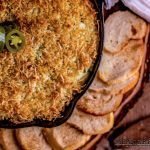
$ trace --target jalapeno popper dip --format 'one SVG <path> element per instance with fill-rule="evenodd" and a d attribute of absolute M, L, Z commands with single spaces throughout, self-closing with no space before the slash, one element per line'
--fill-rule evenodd
<path fill-rule="evenodd" d="M 0 3 L 0 24 L 4 24 L 6 22 L 12 22 L 16 23 L 21 34 L 19 37 L 13 36 L 14 32 L 10 31 L 10 36 L 7 37 L 12 39 L 5 44 L 6 46 L 2 45 L 4 50 L 0 51 L 0 119 L 9 119 L 14 123 L 31 121 L 36 118 L 50 120 L 60 116 L 61 111 L 63 111 L 65 106 L 70 102 L 73 97 L 73 94 L 80 91 L 95 60 L 97 53 L 97 47 L 99 39 L 98 36 L 98 31 L 95 11 L 88 0 L 2 0 Z M 15 45 L 21 36 L 23 36 L 21 39 L 24 44 L 24 46 L 16 50 Z M 16 51 L 13 50 L 7 46 L 13 47 Z"/>

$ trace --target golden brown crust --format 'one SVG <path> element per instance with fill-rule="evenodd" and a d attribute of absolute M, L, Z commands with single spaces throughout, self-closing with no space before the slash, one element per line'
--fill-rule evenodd
<path fill-rule="evenodd" d="M 101 80 L 98 73 L 97 74 L 94 80 L 89 88 L 90 91 L 93 91 L 99 93 L 99 92 L 106 93 L 111 95 L 112 93 L 112 95 L 115 94 L 122 94 L 126 93 L 132 89 L 133 89 L 137 82 L 138 82 L 139 76 L 139 69 L 136 73 L 135 71 L 135 74 L 128 79 L 123 81 L 119 83 L 109 84 L 106 83 Z"/>
<path fill-rule="evenodd" d="M 54 150 L 75 150 L 82 146 L 87 142 L 90 140 L 91 136 L 89 135 L 84 134 L 80 131 L 66 123 L 63 124 L 63 125 L 53 128 L 44 128 L 43 131 L 44 135 L 47 140 L 47 142 L 51 145 Z"/>
<path fill-rule="evenodd" d="M 85 92 L 88 93 L 80 99 L 77 104 L 77 108 L 83 111 L 84 112 L 94 115 L 98 116 L 103 115 L 105 115 L 111 112 L 114 112 L 120 105 L 122 101 L 123 97 L 123 95 L 121 94 L 113 95 L 109 94 L 99 93 L 92 91 L 94 92 L 89 91 Z"/>
<path fill-rule="evenodd" d="M 79 91 L 88 74 L 88 70 L 92 65 L 95 59 L 98 39 L 98 35 L 96 23 L 96 14 L 89 1 L 87 0 L 82 1 L 78 0 L 73 1 L 71 0 L 51 0 L 53 1 L 45 0 L 41 1 L 41 0 L 6 0 L 0 2 L 0 8 L 1 12 L 0 17 L 0 23 L 9 20 L 17 21 L 26 39 L 26 46 L 19 52 L 13 54 L 8 52 L 0 53 L 0 119 L 9 118 L 14 122 L 21 122 L 30 121 L 34 118 L 51 119 L 59 116 L 65 105 L 67 103 L 71 100 L 73 92 Z"/>
<path fill-rule="evenodd" d="M 14 131 L 15 130 L 9 129 L 0 129 L 0 143 L 2 146 L 4 150 L 19 150 L 20 149 L 17 142 L 15 138 Z M 1 147 L 0 149 L 1 150 Z"/>
<path fill-rule="evenodd" d="M 112 53 L 116 53 L 120 52 L 123 48 L 130 40 L 134 40 L 143 39 L 146 33 L 147 27 L 146 22 L 140 18 L 129 11 L 117 11 L 110 15 L 105 22 L 105 37 L 104 48 L 107 52 Z"/>
<path fill-rule="evenodd" d="M 114 84 L 122 82 L 128 79 L 138 72 L 139 68 L 140 69 L 143 58 L 144 52 L 144 45 L 143 40 L 132 40 L 128 42 L 128 43 L 122 50 L 120 53 L 117 53 L 114 55 L 104 51 L 103 54 L 102 60 L 100 66 L 99 74 L 99 78 L 108 84 Z"/>
<path fill-rule="evenodd" d="M 25 128 L 17 129 L 16 132 L 16 137 L 19 143 L 24 150 L 51 150 L 53 149 L 49 146 L 51 145 L 48 145 L 42 133 L 42 128 L 36 127 L 28 127 L 30 128 Z"/>
<path fill-rule="evenodd" d="M 97 116 L 91 115 L 87 113 L 81 111 L 77 109 L 75 109 L 72 115 L 68 121 L 66 122 L 68 123 L 72 126 L 82 131 L 83 131 L 84 134 L 90 135 L 103 134 L 107 132 L 113 127 L 114 121 L 114 116 L 113 112 L 110 113 L 106 115 L 102 116 Z"/>

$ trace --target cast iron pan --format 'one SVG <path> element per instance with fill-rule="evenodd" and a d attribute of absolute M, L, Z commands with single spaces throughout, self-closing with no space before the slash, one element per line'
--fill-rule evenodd
<path fill-rule="evenodd" d="M 99 40 L 100 38 L 98 49 L 98 54 L 95 62 L 87 80 L 86 79 L 85 85 L 82 89 L 80 93 L 78 93 L 74 94 L 74 97 L 69 104 L 70 105 L 67 105 L 59 118 L 56 118 L 50 121 L 46 120 L 38 119 L 34 119 L 33 121 L 24 123 L 16 124 L 12 122 L 9 120 L 0 120 L 0 128 L 20 128 L 33 126 L 46 127 L 50 128 L 53 127 L 58 126 L 64 123 L 71 115 L 77 102 L 86 91 L 92 82 L 95 76 L 99 66 L 101 58 L 102 51 L 103 49 L 104 31 L 103 17 L 102 6 L 102 0 L 91 0 L 91 1 L 93 4 L 93 6 L 97 13 L 97 20 L 99 31 Z"/>

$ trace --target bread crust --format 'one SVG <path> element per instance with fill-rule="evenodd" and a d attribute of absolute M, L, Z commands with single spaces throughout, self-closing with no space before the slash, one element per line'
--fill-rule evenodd
<path fill-rule="evenodd" d="M 0 143 L 3 149 L 6 150 L 19 150 L 20 148 L 18 145 L 18 144 L 15 138 L 14 131 L 15 130 L 9 129 L 0 129 Z"/>
<path fill-rule="evenodd" d="M 50 145 L 47 144 L 42 133 L 42 128 L 36 127 L 28 127 L 30 128 L 25 128 L 17 129 L 16 132 L 16 137 L 19 143 L 23 149 L 28 150 L 52 150 L 50 146 Z"/>
<path fill-rule="evenodd" d="M 109 114 L 107 113 L 113 112 L 119 107 L 122 101 L 123 97 L 123 95 L 122 94 L 114 95 L 107 94 L 101 93 L 91 92 L 89 91 L 87 95 L 82 97 L 78 102 L 77 104 L 77 108 L 85 112 L 90 114 L 99 116 Z"/>
<path fill-rule="evenodd" d="M 116 54 L 110 54 L 106 52 L 103 51 L 103 55 L 102 60 L 100 66 L 99 75 L 100 79 L 107 83 L 108 84 L 113 84 L 122 82 L 129 79 L 131 77 L 136 73 L 138 72 L 141 66 L 143 58 L 144 52 L 144 45 L 143 40 L 130 40 L 127 45 L 123 48 L 121 52 Z"/>
<path fill-rule="evenodd" d="M 139 71 L 135 72 L 135 74 L 132 74 L 134 75 L 130 77 L 126 80 L 121 81 L 120 83 L 118 82 L 110 84 L 108 84 L 102 81 L 100 78 L 98 72 L 93 82 L 89 88 L 89 91 L 94 91 L 98 93 L 106 93 L 111 95 L 112 93 L 112 95 L 115 94 L 124 94 L 134 88 L 134 87 L 138 81 L 139 77 Z"/>
<path fill-rule="evenodd" d="M 104 116 L 96 116 L 88 114 L 77 109 L 75 109 L 72 115 L 68 121 L 66 122 L 68 123 L 74 127 L 82 131 L 86 134 L 89 135 L 103 134 L 107 132 L 113 127 L 114 121 L 114 117 L 113 113 L 108 114 Z"/>
<path fill-rule="evenodd" d="M 147 28 L 145 21 L 140 18 L 132 13 L 128 11 L 117 11 L 110 15 L 105 22 L 105 36 L 104 49 L 107 51 L 111 53 L 116 53 L 122 51 L 123 47 L 131 40 L 136 40 L 143 39 L 145 35 Z"/>
<path fill-rule="evenodd" d="M 82 146 L 87 142 L 88 142 L 91 137 L 90 135 L 86 135 L 82 133 L 82 132 L 75 128 L 70 126 L 70 125 L 66 123 L 62 125 L 54 128 L 49 129 L 47 128 L 43 129 L 43 132 L 47 141 L 52 147 L 55 150 L 73 150 L 77 149 Z"/>

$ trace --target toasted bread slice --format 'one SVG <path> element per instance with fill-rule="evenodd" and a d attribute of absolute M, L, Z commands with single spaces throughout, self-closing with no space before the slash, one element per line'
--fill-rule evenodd
<path fill-rule="evenodd" d="M 127 93 L 129 91 L 135 87 L 138 82 L 139 78 L 139 70 L 136 74 L 135 72 L 135 75 L 131 76 L 126 82 L 127 83 L 123 82 L 119 84 L 121 85 L 118 84 L 115 84 L 114 89 L 115 87 L 117 91 L 117 88 L 121 87 L 120 88 L 120 92 L 123 94 Z"/>
<path fill-rule="evenodd" d="M 102 92 L 114 95 L 115 94 L 124 94 L 128 92 L 129 91 L 134 88 L 134 87 L 137 83 L 139 78 L 139 71 L 137 72 L 132 76 L 128 78 L 129 79 L 123 81 L 119 83 L 109 84 L 103 82 L 98 76 L 98 73 L 94 80 L 92 84 L 89 88 L 90 91 L 101 92 Z"/>
<path fill-rule="evenodd" d="M 127 44 L 129 40 L 134 39 L 141 39 L 145 36 L 146 32 L 147 26 L 145 22 L 145 21 L 128 11 L 117 11 L 108 17 L 108 18 L 105 22 L 105 36 L 104 49 L 112 53 L 115 53 L 121 51 L 123 47 Z"/>
<path fill-rule="evenodd" d="M 43 129 L 45 138 L 46 138 L 48 143 L 51 145 L 54 150 L 75 150 L 82 146 L 89 140 L 91 136 L 90 135 L 86 135 L 82 133 L 82 132 L 78 130 L 66 123 L 63 124 L 63 125 L 53 128 L 50 129 L 46 128 Z"/>
<path fill-rule="evenodd" d="M 68 121 L 67 122 L 71 125 L 83 131 L 83 133 L 90 135 L 103 134 L 107 132 L 113 127 L 114 121 L 114 114 L 112 113 L 106 114 L 108 115 L 101 116 L 97 116 L 91 115 L 87 113 L 81 111 L 77 109 L 75 109 L 72 115 Z"/>
<path fill-rule="evenodd" d="M 102 60 L 100 65 L 99 74 L 100 79 L 101 79 L 108 84 L 117 83 L 119 83 L 127 80 L 135 74 L 140 69 L 144 53 L 144 45 L 142 40 L 131 40 L 123 49 L 121 52 L 114 55 L 106 52 L 103 52 L 103 55 Z"/>
<path fill-rule="evenodd" d="M 0 143 L 3 149 L 6 150 L 19 150 L 20 148 L 16 145 L 18 145 L 16 140 L 15 139 L 14 134 L 14 130 L 10 129 L 0 129 Z"/>
<path fill-rule="evenodd" d="M 17 129 L 16 132 L 16 136 L 19 143 L 22 147 L 23 149 L 28 150 L 52 150 L 51 148 L 46 142 L 42 133 L 42 128 L 36 127 L 28 127 L 30 128 L 25 128 Z"/>
<path fill-rule="evenodd" d="M 105 115 L 116 110 L 119 106 L 120 105 L 123 98 L 123 95 L 122 94 L 114 95 L 107 94 L 95 92 L 87 91 L 89 95 L 85 96 L 84 96 L 78 101 L 77 106 L 80 109 L 85 112 L 95 115 Z"/>

